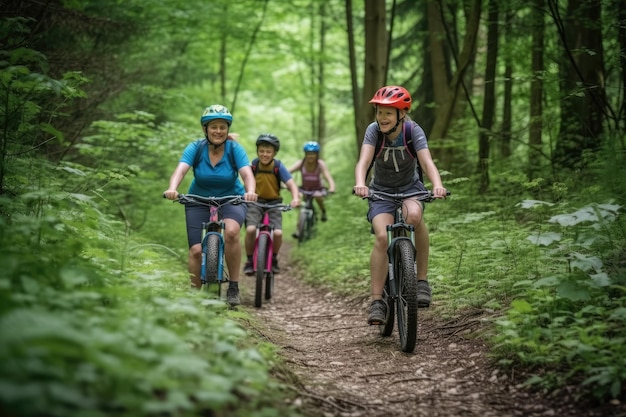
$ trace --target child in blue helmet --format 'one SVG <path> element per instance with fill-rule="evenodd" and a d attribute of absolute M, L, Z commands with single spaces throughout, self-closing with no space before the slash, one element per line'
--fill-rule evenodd
<path fill-rule="evenodd" d="M 177 166 L 171 176 L 168 188 L 164 193 L 165 198 L 175 200 L 178 196 L 177 189 L 192 166 L 194 177 L 187 193 L 210 197 L 217 197 L 231 195 L 243 195 L 245 201 L 257 201 L 256 182 L 244 148 L 234 140 L 230 140 L 229 133 L 233 118 L 228 109 L 221 105 L 211 105 L 205 109 L 200 119 L 206 142 L 195 141 L 187 145 Z M 228 204 L 221 207 L 225 225 L 225 257 L 229 272 L 229 287 L 227 291 L 227 301 L 232 306 L 240 304 L 240 298 L 238 285 L 241 256 L 240 231 L 247 212 L 247 204 Z M 192 286 L 199 289 L 201 285 L 200 275 L 201 261 L 201 243 L 202 223 L 209 220 L 209 208 L 204 206 L 185 205 L 188 242 L 189 246 L 188 265 Z M 243 180 L 243 185 L 239 179 L 239 175 Z"/>
<path fill-rule="evenodd" d="M 322 215 L 321 220 L 326 222 L 327 218 L 326 208 L 324 204 L 324 195 L 323 191 L 324 187 L 322 179 L 325 179 L 328 185 L 327 190 L 330 194 L 335 192 L 335 185 L 334 180 L 328 169 L 327 165 L 323 160 L 319 158 L 320 150 L 320 146 L 318 142 L 313 141 L 309 141 L 302 147 L 305 154 L 304 159 L 297 162 L 288 169 L 290 173 L 297 171 L 301 171 L 302 182 L 301 189 L 308 191 L 315 191 L 314 197 L 321 211 Z"/>

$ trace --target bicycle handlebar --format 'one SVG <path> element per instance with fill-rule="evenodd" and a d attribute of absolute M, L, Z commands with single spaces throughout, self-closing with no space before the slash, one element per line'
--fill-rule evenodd
<path fill-rule="evenodd" d="M 259 207 L 267 209 L 276 209 L 282 211 L 287 211 L 292 210 L 292 206 L 280 203 L 263 203 L 256 201 L 246 201 L 245 203 L 249 204 L 253 204 Z"/>
<path fill-rule="evenodd" d="M 369 195 L 361 198 L 365 199 L 376 200 L 388 200 L 400 202 L 406 199 L 414 197 L 418 197 L 419 201 L 427 202 L 431 202 L 437 199 L 430 190 L 422 191 L 414 191 L 406 193 L 389 193 L 382 191 L 375 191 L 369 190 Z M 448 196 L 452 193 L 448 189 L 446 192 L 446 196 Z"/>
<path fill-rule="evenodd" d="M 209 206 L 214 205 L 218 206 L 231 203 L 234 204 L 240 204 L 244 201 L 242 195 L 230 195 L 218 197 L 209 197 L 192 194 L 178 194 L 178 197 L 172 202 L 179 202 L 180 204 L 184 204 L 195 203 Z"/>
<path fill-rule="evenodd" d="M 306 190 L 300 187 L 299 186 L 299 190 L 303 195 L 308 196 L 312 196 L 316 193 L 319 192 L 321 192 L 324 197 L 328 195 L 329 193 L 326 187 L 318 190 Z"/>

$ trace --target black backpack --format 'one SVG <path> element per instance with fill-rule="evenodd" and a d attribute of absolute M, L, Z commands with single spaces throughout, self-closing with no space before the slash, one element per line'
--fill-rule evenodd
<path fill-rule="evenodd" d="M 417 159 L 417 155 L 414 147 L 412 143 L 413 139 L 412 134 L 412 122 L 408 120 L 403 123 L 403 135 L 404 145 L 407 151 L 413 158 L 417 160 L 416 169 L 418 172 L 419 179 L 423 182 L 423 175 L 421 167 Z M 376 159 L 382 151 L 383 146 L 382 146 L 385 140 L 382 133 L 378 129 L 378 139 L 375 146 L 375 150 L 374 155 L 366 173 L 366 178 L 368 178 L 371 170 L 374 164 Z M 409 134 L 407 139 L 407 130 Z"/>
<path fill-rule="evenodd" d="M 199 139 L 196 141 L 199 145 L 192 166 L 195 172 L 196 167 L 197 167 L 201 160 L 202 152 L 206 152 L 208 145 L 208 141 L 205 137 L 204 139 Z M 235 162 L 234 156 L 234 152 L 232 150 L 232 145 L 229 153 L 229 150 L 225 148 L 225 152 L 227 153 L 230 160 L 232 166 L 236 173 L 238 171 L 237 166 Z M 226 144 L 223 146 L 227 146 Z"/>
<path fill-rule="evenodd" d="M 274 167 L 273 171 L 265 170 L 258 170 L 259 158 L 255 158 L 251 163 L 251 167 L 253 172 L 256 178 L 257 172 L 268 173 L 272 173 L 275 175 L 277 182 L 279 191 L 280 193 L 281 187 L 279 173 L 280 161 L 276 159 L 274 159 Z"/>

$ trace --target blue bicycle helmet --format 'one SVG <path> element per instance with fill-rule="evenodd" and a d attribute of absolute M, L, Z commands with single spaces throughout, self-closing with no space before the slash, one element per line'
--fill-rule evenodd
<path fill-rule="evenodd" d="M 320 151 L 320 146 L 317 142 L 313 141 L 310 141 L 306 143 L 303 148 L 304 152 L 315 152 L 319 153 Z"/>
<path fill-rule="evenodd" d="M 202 127 L 203 126 L 207 125 L 210 121 L 218 119 L 222 119 L 226 121 L 229 127 L 230 127 L 232 123 L 233 117 L 229 110 L 224 105 L 215 104 L 206 108 L 203 113 L 200 119 Z"/>

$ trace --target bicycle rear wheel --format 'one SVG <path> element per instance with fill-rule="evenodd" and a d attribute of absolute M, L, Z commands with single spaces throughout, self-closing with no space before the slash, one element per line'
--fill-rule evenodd
<path fill-rule="evenodd" d="M 255 303 L 255 307 L 260 308 L 262 305 L 263 285 L 265 276 L 266 262 L 268 254 L 268 246 L 269 240 L 266 234 L 263 233 L 259 235 L 257 243 L 257 251 L 256 274 Z"/>
<path fill-rule="evenodd" d="M 396 259 L 395 268 L 397 288 L 399 292 L 396 307 L 398 327 L 401 348 L 403 352 L 410 353 L 414 351 L 417 338 L 417 281 L 414 257 L 414 249 L 410 240 L 398 240 L 396 246 L 395 255 Z"/>
<path fill-rule="evenodd" d="M 381 336 L 387 337 L 391 335 L 394 327 L 395 315 L 395 304 L 393 299 L 391 296 L 391 292 L 389 282 L 387 279 L 383 291 L 383 300 L 387 305 L 387 315 L 385 324 L 379 326 L 379 331 Z"/>

